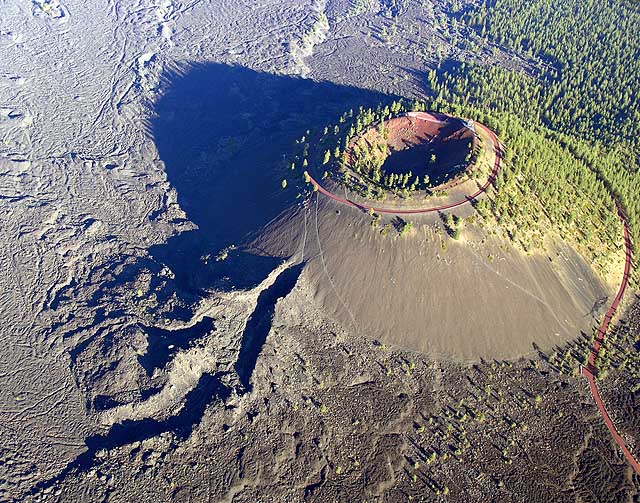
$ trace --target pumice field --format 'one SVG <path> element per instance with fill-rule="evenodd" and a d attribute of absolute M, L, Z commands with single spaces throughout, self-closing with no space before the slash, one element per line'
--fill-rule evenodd
<path fill-rule="evenodd" d="M 636 259 L 640 233 L 640 5 L 630 0 L 99 0 L 0 0 L 0 501 L 10 503 L 411 503 L 632 503 L 640 501 L 640 285 Z"/>

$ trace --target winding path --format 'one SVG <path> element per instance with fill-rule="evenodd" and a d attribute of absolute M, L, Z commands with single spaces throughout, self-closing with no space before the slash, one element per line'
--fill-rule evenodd
<path fill-rule="evenodd" d="M 625 457 L 636 472 L 640 475 L 640 464 L 628 447 L 624 439 L 620 434 L 606 409 L 599 392 L 595 375 L 595 371 L 597 359 L 612 320 L 622 300 L 629 283 L 632 261 L 632 246 L 628 221 L 620 206 L 618 206 L 618 215 L 624 226 L 625 250 L 626 254 L 623 278 L 617 294 L 612 304 L 606 314 L 599 328 L 597 336 L 589 358 L 588 365 L 582 368 L 582 374 L 588 379 L 592 395 L 603 418 L 616 443 L 622 451 Z M 491 137 L 496 155 L 494 167 L 486 183 L 474 193 L 457 202 L 430 208 L 406 209 L 382 208 L 371 206 L 338 196 L 326 189 L 309 174 L 310 181 L 320 193 L 340 203 L 366 211 L 372 210 L 379 213 L 394 214 L 415 214 L 428 213 L 450 209 L 461 206 L 470 202 L 486 191 L 496 179 L 501 166 L 503 151 L 498 138 L 492 130 L 479 122 L 475 122 L 475 125 L 480 127 Z"/>
<path fill-rule="evenodd" d="M 499 140 L 492 130 L 479 122 L 475 122 L 475 125 L 481 127 L 490 137 L 493 143 L 496 156 L 493 169 L 487 181 L 474 193 L 457 202 L 439 206 L 426 208 L 408 209 L 381 208 L 356 202 L 350 199 L 339 196 L 331 192 L 325 188 L 309 174 L 308 175 L 311 183 L 316 187 L 319 192 L 332 199 L 342 204 L 348 205 L 366 211 L 372 210 L 378 213 L 395 214 L 421 214 L 435 212 L 450 209 L 461 206 L 470 202 L 486 191 L 489 187 L 496 179 L 501 166 L 501 161 L 503 153 Z"/>
<path fill-rule="evenodd" d="M 588 365 L 582 368 L 582 374 L 588 379 L 591 392 L 605 423 L 612 435 L 614 440 L 619 446 L 628 462 L 639 475 L 640 473 L 640 464 L 628 447 L 623 437 L 621 436 L 607 411 L 599 392 L 595 375 L 597 359 L 612 320 L 617 310 L 627 288 L 629 282 L 632 263 L 632 245 L 628 221 L 625 215 L 620 207 L 618 207 L 618 215 L 624 226 L 625 252 L 626 250 L 625 267 L 622 281 L 617 294 L 612 304 L 606 314 L 600 326 L 589 358 Z"/>

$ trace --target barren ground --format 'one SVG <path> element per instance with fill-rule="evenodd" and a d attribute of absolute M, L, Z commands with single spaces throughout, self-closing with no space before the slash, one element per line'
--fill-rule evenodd
<path fill-rule="evenodd" d="M 622 502 L 638 500 L 640 486 L 612 444 L 583 379 L 560 371 L 549 354 L 556 340 L 548 329 L 526 328 L 548 346 L 524 358 L 512 353 L 509 361 L 445 359 L 447 334 L 434 338 L 435 352 L 415 336 L 410 347 L 395 347 L 398 335 L 367 327 L 365 306 L 352 305 L 363 322 L 355 331 L 345 314 L 318 282 L 325 266 L 337 292 L 346 291 L 338 273 L 343 249 L 327 257 L 307 245 L 329 233 L 330 217 L 312 226 L 316 207 L 329 204 L 313 198 L 298 213 L 303 224 L 291 232 L 301 247 L 284 259 L 235 247 L 301 201 L 274 178 L 290 145 L 308 129 L 324 127 L 347 108 L 375 104 L 388 95 L 421 96 L 423 72 L 449 60 L 474 60 L 528 71 L 527 56 L 495 49 L 469 54 L 454 41 L 469 35 L 453 18 L 448 1 L 314 0 L 211 1 L 147 0 L 95 2 L 6 0 L 0 18 L 0 268 L 0 500 L 12 502 L 145 501 L 207 502 L 306 501 L 528 501 Z M 522 297 L 522 311 L 504 314 L 506 323 L 535 307 L 542 321 L 548 306 L 566 329 L 557 344 L 579 336 L 579 321 L 563 318 L 564 301 L 586 306 L 582 323 L 588 326 L 598 287 L 576 286 L 569 301 L 556 291 L 541 305 L 515 284 L 511 290 Z M 589 272 L 570 251 L 554 244 L 552 257 L 514 258 L 497 263 L 508 277 L 511 259 L 532 268 L 531 282 L 560 269 L 564 281 L 583 281 Z M 489 253 L 502 258 L 500 237 L 490 237 L 479 253 L 477 272 L 485 274 Z M 375 238 L 366 222 L 366 235 L 354 228 L 359 216 L 342 211 L 355 225 L 345 228 L 358 247 Z M 420 225 L 425 253 L 435 255 L 432 221 Z M 485 353 L 511 342 L 507 324 Z M 431 265 L 438 275 L 453 267 L 443 255 Z M 460 331 L 450 334 L 456 349 L 464 346 Z M 415 315 L 414 311 L 394 313 L 391 322 Z M 447 251 L 452 259 L 462 253 L 453 242 Z M 631 402 L 611 395 L 623 409 Z M 483 353 L 470 342 L 473 357 Z M 638 431 L 631 421 L 625 431 Z"/>

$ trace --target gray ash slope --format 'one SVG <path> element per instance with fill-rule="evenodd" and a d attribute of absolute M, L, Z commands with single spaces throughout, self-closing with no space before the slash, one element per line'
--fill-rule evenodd
<path fill-rule="evenodd" d="M 482 359 L 512 359 L 536 353 L 536 347 L 547 350 L 591 332 L 613 293 L 574 250 L 557 238 L 548 240 L 545 253 L 528 254 L 514 246 L 508 238 L 496 235 L 491 224 L 486 225 L 470 205 L 447 211 L 462 219 L 460 236 L 454 240 L 447 228 L 444 214 L 403 215 L 413 226 L 411 233 L 402 237 L 396 227 L 406 225 L 398 216 L 372 217 L 360 210 L 346 206 L 316 194 L 305 209 L 285 213 L 254 241 L 255 248 L 288 257 L 300 252 L 300 241 L 304 238 L 304 254 L 315 300 L 328 315 L 353 331 L 401 348 L 441 357 L 473 362 Z"/>
<path fill-rule="evenodd" d="M 380 93 L 417 96 L 422 89 L 414 77 L 448 59 L 481 59 L 513 68 L 527 68 L 527 58 L 497 50 L 478 56 L 450 44 L 451 32 L 460 36 L 446 2 L 399 2 L 393 44 L 383 39 L 382 32 L 391 27 L 392 2 L 311 1 L 201 2 L 140 0 L 99 3 L 64 0 L 26 2 L 8 0 L 0 17 L 0 173 L 0 264 L 2 268 L 0 354 L 0 501 L 255 501 L 258 497 L 291 501 L 335 501 L 361 495 L 375 501 L 405 501 L 410 490 L 428 500 L 437 499 L 433 484 L 450 485 L 453 499 L 517 501 L 542 493 L 548 501 L 563 500 L 562 483 L 577 488 L 577 494 L 599 493 L 613 485 L 622 497 L 639 491 L 620 463 L 595 477 L 582 468 L 583 459 L 616 459 L 594 410 L 578 408 L 575 396 L 587 396 L 583 384 L 523 364 L 504 378 L 494 392 L 523 387 L 548 391 L 573 419 L 570 425 L 558 417 L 552 403 L 533 414 L 522 409 L 522 424 L 532 425 L 525 439 L 541 480 L 559 474 L 544 490 L 522 482 L 533 478 L 531 467 L 514 463 L 512 470 L 480 454 L 489 450 L 497 457 L 508 441 L 497 411 L 477 433 L 478 449 L 469 453 L 485 466 L 470 479 L 463 462 L 440 467 L 416 490 L 407 466 L 431 453 L 415 432 L 431 413 L 442 416 L 462 397 L 478 393 L 463 389 L 470 369 L 404 352 L 387 353 L 367 339 L 349 333 L 316 309 L 307 272 L 283 301 L 263 300 L 266 318 L 275 314 L 266 338 L 256 307 L 290 263 L 231 250 L 229 262 L 215 262 L 215 255 L 272 218 L 293 202 L 273 184 L 250 182 L 281 161 L 281 148 L 319 122 L 330 121 L 336 110 L 380 100 Z M 257 328 L 257 342 L 265 342 L 250 376 L 236 368 L 247 326 Z M 535 425 L 543 423 L 573 442 L 550 460 Z M 286 89 L 299 110 L 269 108 L 269 100 Z M 185 85 L 183 98 L 170 103 L 172 86 Z M 271 209 L 273 215 L 249 211 L 257 206 Z M 246 115 L 228 113 L 234 104 Z M 255 386 L 248 394 L 242 380 Z"/>

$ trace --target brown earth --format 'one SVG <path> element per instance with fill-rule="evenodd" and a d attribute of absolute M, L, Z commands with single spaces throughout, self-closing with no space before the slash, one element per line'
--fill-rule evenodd
<path fill-rule="evenodd" d="M 380 126 L 371 128 L 354 140 L 347 155 L 348 165 L 352 165 L 358 154 L 357 149 L 371 149 L 377 145 L 387 144 L 390 151 L 382 166 L 382 171 L 386 174 L 404 174 L 409 172 L 423 180 L 424 175 L 428 175 L 431 181 L 430 185 L 435 188 L 444 184 L 449 185 L 469 167 L 468 155 L 480 144 L 475 133 L 465 125 L 464 120 L 446 115 L 432 112 L 418 112 L 390 119 L 383 124 L 386 134 L 382 133 Z M 431 155 L 435 155 L 435 162 L 431 161 Z"/>
<path fill-rule="evenodd" d="M 287 248 L 306 249 L 307 266 L 295 288 L 271 310 L 258 309 L 262 292 L 253 289 L 263 269 L 232 267 L 234 251 L 226 262 L 214 260 L 256 223 L 271 220 L 270 210 L 286 194 L 272 178 L 281 157 L 307 128 L 324 126 L 351 106 L 379 104 L 379 94 L 423 97 L 425 74 L 458 59 L 538 76 L 538 65 L 527 53 L 476 39 L 447 2 L 316 0 L 309 2 L 166 2 L 156 7 L 141 4 L 128 14 L 118 2 L 8 2 L 0 19 L 4 77 L 0 82 L 2 151 L 2 274 L 0 501 L 19 502 L 297 502 L 373 501 L 377 503 L 498 501 L 502 503 L 621 502 L 638 500 L 640 487 L 611 442 L 583 378 L 561 375 L 543 360 L 464 365 L 432 359 L 421 354 L 386 349 L 323 316 L 331 309 L 317 301 L 319 256 L 310 242 L 315 234 L 313 205 L 293 224 L 281 218 Z M 248 316 L 272 327 L 255 366 L 253 392 L 240 391 L 234 368 L 240 346 L 250 339 Z M 329 273 L 335 278 L 339 253 L 360 247 L 323 246 Z M 318 207 L 320 243 L 332 231 L 329 205 Z M 88 448 L 96 454 L 71 470 L 64 468 Z M 210 287 L 230 283 L 228 294 L 209 298 Z M 234 395 L 214 396 L 220 380 Z M 429 465 L 425 459 L 437 449 L 439 459 Z M 450 487 L 446 499 L 433 488 Z"/>

